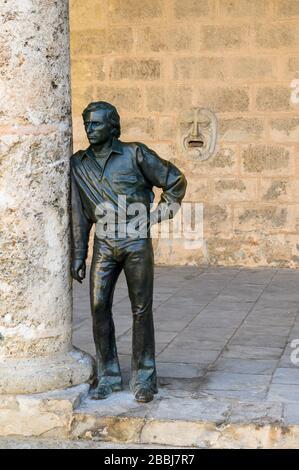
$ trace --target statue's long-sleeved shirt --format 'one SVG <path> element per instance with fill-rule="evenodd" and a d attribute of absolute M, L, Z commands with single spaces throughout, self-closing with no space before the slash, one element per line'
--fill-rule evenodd
<path fill-rule="evenodd" d="M 99 207 L 106 203 L 111 204 L 117 213 L 120 195 L 126 196 L 126 207 L 133 203 L 143 203 L 149 213 L 151 204 L 154 199 L 153 187 L 163 188 L 158 207 L 166 203 L 181 203 L 186 191 L 186 179 L 182 173 L 174 164 L 159 157 L 154 151 L 139 143 L 124 143 L 118 140 L 114 140 L 110 151 L 99 166 L 91 147 L 86 150 L 75 153 L 71 158 L 72 217 L 72 253 L 74 259 L 85 259 L 87 255 L 89 234 L 93 223 L 99 223 Z M 163 220 L 163 216 L 159 216 L 158 221 Z"/>

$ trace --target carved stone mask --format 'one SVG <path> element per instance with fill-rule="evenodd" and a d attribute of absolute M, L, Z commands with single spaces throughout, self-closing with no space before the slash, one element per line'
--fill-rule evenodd
<path fill-rule="evenodd" d="M 186 113 L 181 120 L 181 145 L 183 153 L 186 154 L 187 158 L 192 160 L 196 159 L 202 161 L 206 160 L 212 156 L 215 150 L 217 138 L 217 119 L 215 114 L 207 108 L 194 108 L 193 110 Z"/>

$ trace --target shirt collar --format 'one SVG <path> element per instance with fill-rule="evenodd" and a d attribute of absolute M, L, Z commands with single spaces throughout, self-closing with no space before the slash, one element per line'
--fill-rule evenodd
<path fill-rule="evenodd" d="M 110 157 L 111 153 L 123 154 L 121 142 L 117 139 L 114 139 L 112 143 L 111 148 L 108 155 L 109 155 Z M 88 155 L 89 151 L 91 151 L 91 147 L 90 145 L 87 149 L 82 152 L 81 157 L 81 161 L 85 155 Z"/>

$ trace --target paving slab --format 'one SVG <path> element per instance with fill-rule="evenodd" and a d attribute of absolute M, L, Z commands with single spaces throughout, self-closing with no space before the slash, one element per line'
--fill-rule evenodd
<path fill-rule="evenodd" d="M 159 380 L 159 392 L 152 403 L 142 406 L 137 405 L 128 389 L 104 401 L 93 403 L 89 400 L 77 409 L 73 433 L 73 437 L 133 442 L 180 445 L 193 445 L 197 447 L 297 447 L 299 439 L 299 364 L 291 361 L 292 348 L 291 341 L 299 338 L 299 270 L 206 267 L 160 267 L 156 268 L 154 312 L 157 347 L 157 368 Z M 131 349 L 131 328 L 132 316 L 123 275 L 116 287 L 117 294 L 113 308 L 120 361 L 127 386 L 130 375 Z M 94 352 L 88 294 L 88 281 L 82 286 L 75 285 L 74 344 L 83 349 Z"/>
<path fill-rule="evenodd" d="M 266 333 L 262 334 L 252 334 L 249 330 L 248 332 L 243 330 L 236 333 L 230 342 L 230 345 L 234 345 L 251 346 L 264 347 L 275 348 L 279 348 L 283 349 L 285 345 L 285 336 L 279 336 L 275 335 L 275 336 Z"/>
<path fill-rule="evenodd" d="M 270 385 L 268 396 L 268 400 L 271 401 L 276 401 L 286 403 L 297 402 L 299 407 L 299 389 L 298 385 L 286 384 L 277 384 L 275 383 Z"/>
<path fill-rule="evenodd" d="M 229 358 L 252 359 L 279 359 L 283 352 L 283 348 L 261 347 L 252 346 L 232 345 L 228 345 L 222 355 L 222 357 Z"/>
<path fill-rule="evenodd" d="M 270 360 L 260 359 L 228 359 L 221 357 L 215 364 L 211 366 L 211 370 L 230 372 L 246 374 L 259 374 L 272 375 L 276 368 L 279 361 L 268 359 Z"/>
<path fill-rule="evenodd" d="M 88 440 L 84 441 L 81 440 L 53 439 L 46 438 L 40 439 L 9 438 L 5 439 L 1 438 L 0 441 L 0 450 L 10 450 L 14 449 L 23 450 L 62 450 L 66 449 L 81 450 L 108 450 L 123 449 L 127 450 L 134 449 L 138 450 L 147 449 L 166 449 L 170 450 L 179 449 L 189 449 L 186 447 L 176 447 L 164 445 L 131 444 L 129 443 L 124 444 L 112 442 L 104 442 Z M 111 453 L 106 455 L 111 457 Z"/>
<path fill-rule="evenodd" d="M 284 422 L 289 425 L 297 425 L 299 422 L 299 407 L 298 403 L 288 403 L 284 405 Z"/>
<path fill-rule="evenodd" d="M 219 355 L 220 351 L 208 350 L 195 350 L 177 349 L 179 348 L 169 346 L 161 352 L 158 356 L 158 362 L 169 362 L 175 363 L 179 362 L 204 364 L 208 364 L 216 360 Z"/>
<path fill-rule="evenodd" d="M 196 378 L 204 376 L 207 368 L 196 363 L 182 363 L 160 362 L 158 359 L 157 365 L 157 369 L 158 377 L 169 378 L 177 378 L 181 379 Z"/>
<path fill-rule="evenodd" d="M 283 384 L 298 385 L 299 387 L 299 368 L 295 369 L 296 368 L 277 368 L 273 376 L 272 383 L 275 384 Z M 299 393 L 299 388 L 298 391 Z"/>
<path fill-rule="evenodd" d="M 218 372 L 208 372 L 205 376 L 203 382 L 200 387 L 203 390 L 246 390 L 250 390 L 265 391 L 270 383 L 271 377 L 270 375 L 254 374 L 246 374 L 227 372 Z"/>

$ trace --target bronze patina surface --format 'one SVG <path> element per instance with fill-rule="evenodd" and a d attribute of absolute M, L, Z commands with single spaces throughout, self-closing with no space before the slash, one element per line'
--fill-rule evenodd
<path fill-rule="evenodd" d="M 86 150 L 78 152 L 71 157 L 72 205 L 72 277 L 80 283 L 85 277 L 89 235 L 92 225 L 96 224 L 93 255 L 90 276 L 90 298 L 97 358 L 97 384 L 90 396 L 95 399 L 106 398 L 111 393 L 122 389 L 122 380 L 115 339 L 115 331 L 112 313 L 113 294 L 119 274 L 124 269 L 127 282 L 133 315 L 132 373 L 130 388 L 139 402 L 149 402 L 157 391 L 157 378 L 156 374 L 154 329 L 152 309 L 153 295 L 153 275 L 154 259 L 150 229 L 151 225 L 174 216 L 175 210 L 169 213 L 166 208 L 173 204 L 180 205 L 186 191 L 186 179 L 179 169 L 170 162 L 161 158 L 152 150 L 140 143 L 125 143 L 120 141 L 120 119 L 115 107 L 105 101 L 89 104 L 83 113 L 84 124 L 90 145 Z M 128 229 L 135 217 L 134 204 L 142 204 L 145 209 L 146 217 L 138 225 L 144 229 L 133 236 Z M 163 188 L 158 207 L 150 213 L 151 205 L 154 199 L 153 187 Z M 116 216 L 110 220 L 103 208 L 109 207 Z M 122 210 L 126 217 L 120 216 L 120 196 L 124 202 Z"/>

